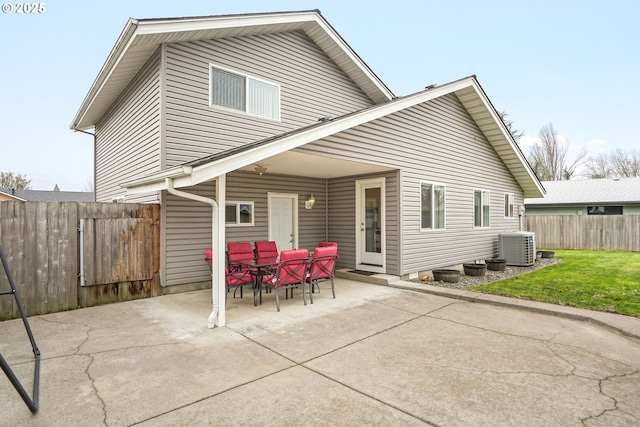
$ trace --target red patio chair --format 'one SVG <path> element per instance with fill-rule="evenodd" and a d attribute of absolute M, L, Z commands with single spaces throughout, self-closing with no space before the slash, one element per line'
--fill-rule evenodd
<path fill-rule="evenodd" d="M 241 270 L 230 272 L 228 268 L 225 268 L 225 281 L 227 293 L 234 287 L 234 299 L 235 297 L 235 293 L 239 287 L 240 291 L 240 297 L 243 298 L 243 287 L 249 285 L 253 287 L 254 283 L 254 278 L 250 270 Z M 226 298 L 225 301 L 226 304 Z"/>
<path fill-rule="evenodd" d="M 212 259 L 213 255 L 212 252 L 212 248 L 208 248 L 204 250 L 205 257 L 205 261 L 207 262 L 209 266 L 211 271 L 212 271 Z"/>
<path fill-rule="evenodd" d="M 304 249 L 298 249 L 296 250 L 285 250 L 281 252 L 279 261 L 275 273 L 267 274 L 263 275 L 262 280 L 262 284 L 275 290 L 277 311 L 280 311 L 279 298 L 278 290 L 283 289 L 287 290 L 302 287 L 304 304 L 306 305 L 306 300 L 305 291 L 308 262 L 308 250 Z"/>
<path fill-rule="evenodd" d="M 240 297 L 243 298 L 243 287 L 246 285 L 254 285 L 254 280 L 250 270 L 243 270 L 231 272 L 225 266 L 225 283 L 228 293 L 232 287 L 234 289 L 234 299 L 238 287 L 240 290 Z M 213 271 L 212 267 L 213 257 L 212 248 L 204 249 L 205 259 L 209 266 L 212 273 Z"/>
<path fill-rule="evenodd" d="M 248 270 L 249 268 L 237 263 L 239 261 L 250 262 L 254 259 L 254 255 L 253 251 L 249 242 L 228 242 L 227 245 L 227 251 L 228 267 L 231 272 L 237 271 Z"/>
<path fill-rule="evenodd" d="M 330 280 L 334 300 L 335 298 L 335 289 L 334 285 L 335 269 L 336 260 L 338 259 L 337 245 L 335 246 L 325 246 L 315 248 L 313 254 L 310 259 L 308 275 L 306 280 L 309 284 L 310 290 L 310 295 L 311 303 L 313 303 L 313 294 L 315 286 L 320 293 L 320 289 L 318 283 L 320 281 Z"/>
<path fill-rule="evenodd" d="M 255 253 L 257 258 L 270 257 L 274 258 L 274 259 L 278 257 L 278 251 L 277 246 L 275 241 L 255 241 L 254 243 L 255 249 Z"/>
<path fill-rule="evenodd" d="M 268 262 L 273 262 L 277 261 L 278 257 L 278 252 L 277 245 L 275 241 L 254 241 L 255 253 L 257 262 L 263 263 Z M 265 271 L 272 274 L 273 270 L 266 269 Z"/>
<path fill-rule="evenodd" d="M 318 246 L 320 247 L 335 246 L 337 247 L 339 245 L 335 242 L 327 241 L 320 241 Z"/>

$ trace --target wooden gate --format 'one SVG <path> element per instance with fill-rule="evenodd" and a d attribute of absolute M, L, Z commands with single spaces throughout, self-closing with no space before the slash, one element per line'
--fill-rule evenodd
<path fill-rule="evenodd" d="M 161 295 L 159 272 L 160 263 L 159 246 L 160 206 L 147 204 L 86 203 L 58 202 L 28 202 L 4 201 L 0 204 L 0 244 L 6 257 L 27 315 L 43 314 L 113 302 Z M 0 320 L 19 317 L 19 312 L 12 299 L 2 298 L 0 302 Z M 0 274 L 0 291 L 8 289 L 8 280 Z M 80 233 L 81 223 L 84 230 Z"/>

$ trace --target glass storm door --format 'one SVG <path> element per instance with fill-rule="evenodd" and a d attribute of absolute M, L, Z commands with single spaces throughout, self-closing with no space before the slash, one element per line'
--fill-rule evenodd
<path fill-rule="evenodd" d="M 385 248 L 384 203 L 384 178 L 379 179 L 357 181 L 357 235 L 358 239 L 357 268 L 368 271 L 380 272 L 384 272 Z"/>

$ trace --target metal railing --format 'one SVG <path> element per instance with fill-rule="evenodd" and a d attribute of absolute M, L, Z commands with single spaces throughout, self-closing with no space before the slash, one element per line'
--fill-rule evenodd
<path fill-rule="evenodd" d="M 30 397 L 1 353 L 0 354 L 0 366 L 31 412 L 36 413 L 38 409 L 39 383 L 40 371 L 40 352 L 37 346 L 28 322 L 27 317 L 18 294 L 4 254 L 0 246 L 0 258 L 10 285 L 11 291 L 0 292 L 0 295 L 13 295 L 17 306 L 20 313 L 31 344 L 35 360 L 33 387 L 33 398 Z"/>

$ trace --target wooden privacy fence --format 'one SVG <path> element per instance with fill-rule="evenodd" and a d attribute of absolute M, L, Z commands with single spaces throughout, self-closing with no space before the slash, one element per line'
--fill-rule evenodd
<path fill-rule="evenodd" d="M 7 259 L 14 281 L 27 315 L 43 314 L 107 303 L 160 295 L 161 291 L 159 275 L 159 227 L 160 205 L 141 204 L 2 201 L 0 205 L 0 245 Z M 0 320 L 19 317 L 19 311 L 14 305 L 13 298 L 0 298 Z M 0 292 L 10 289 L 5 272 L 0 270 Z"/>
<path fill-rule="evenodd" d="M 552 249 L 572 249 L 618 251 L 640 251 L 640 215 L 561 216 L 526 216 L 526 229 L 535 233 L 536 247 Z"/>

